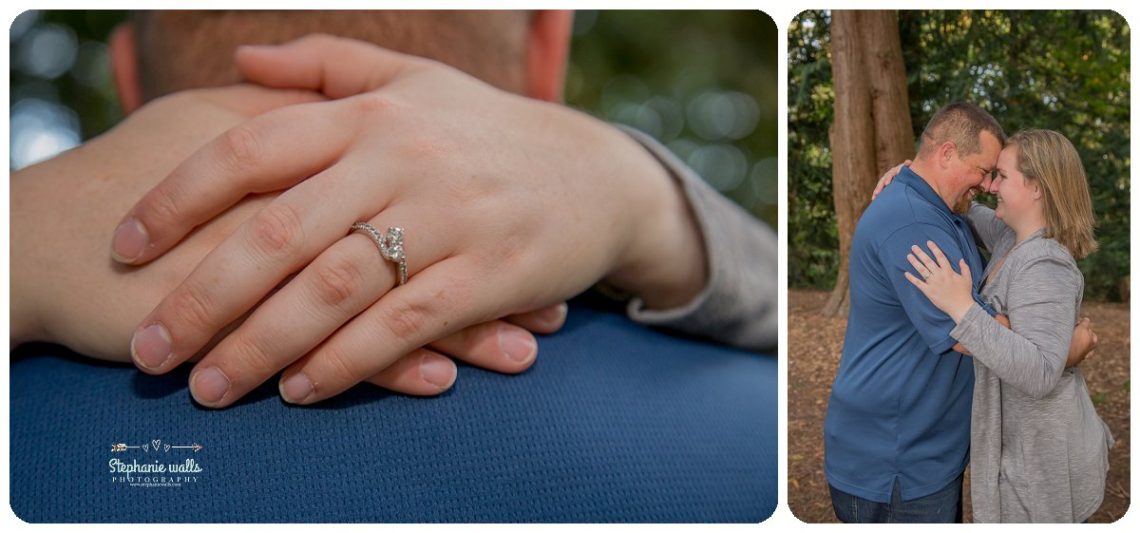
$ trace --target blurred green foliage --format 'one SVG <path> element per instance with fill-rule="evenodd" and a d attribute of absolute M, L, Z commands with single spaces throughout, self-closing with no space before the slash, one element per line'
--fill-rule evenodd
<path fill-rule="evenodd" d="M 73 110 L 77 114 L 80 139 L 87 139 L 105 131 L 122 118 L 110 72 L 110 66 L 106 43 L 113 28 L 128 15 L 123 11 L 30 11 L 22 14 L 11 27 L 10 66 L 10 107 L 24 99 L 39 99 L 46 102 L 59 103 Z M 61 36 L 48 42 L 43 41 L 45 36 Z M 60 63 L 57 69 L 44 63 Z"/>
<path fill-rule="evenodd" d="M 769 16 L 760 11 L 600 11 L 577 13 L 566 92 L 567 103 L 612 122 L 627 124 L 652 134 L 725 194 L 774 227 L 777 216 L 778 189 L 777 185 L 778 115 L 777 28 Z"/>
<path fill-rule="evenodd" d="M 1130 32 L 1125 19 L 1109 11 L 899 11 L 900 33 L 908 79 L 908 92 L 916 139 L 933 113 L 944 104 L 958 100 L 973 101 L 990 111 L 1010 134 L 1024 128 L 1048 128 L 1064 133 L 1077 147 L 1088 174 L 1098 225 L 1099 252 L 1081 261 L 1088 299 L 1118 299 L 1118 282 L 1129 273 L 1130 161 Z M 831 287 L 838 267 L 837 240 L 831 194 L 831 158 L 828 135 L 835 95 L 831 84 L 828 30 L 831 18 L 828 12 L 804 11 L 789 25 L 789 286 Z"/>
<path fill-rule="evenodd" d="M 773 21 L 760 11 L 582 11 L 576 15 L 566 92 L 567 103 L 604 119 L 636 127 L 655 136 L 708 179 L 710 183 L 774 227 L 777 213 L 777 30 Z M 46 11 L 25 13 L 12 27 L 11 115 L 15 121 L 17 104 L 24 98 L 61 106 L 47 115 L 56 122 L 74 123 L 78 141 L 99 134 L 121 118 L 110 76 L 106 43 L 113 26 L 127 17 L 123 11 Z M 13 147 L 17 146 L 19 131 L 13 128 Z M 60 68 L 42 66 L 48 62 L 59 63 Z"/>

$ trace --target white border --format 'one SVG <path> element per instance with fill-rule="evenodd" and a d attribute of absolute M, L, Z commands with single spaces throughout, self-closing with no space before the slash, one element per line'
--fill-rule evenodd
<path fill-rule="evenodd" d="M 1112 9 L 1121 14 L 1131 25 L 1136 19 L 1136 9 L 1123 0 L 1113 0 L 1089 3 L 1042 0 L 932 2 L 928 0 L 834 1 L 793 5 L 789 2 L 664 0 L 650 3 L 627 0 L 613 0 L 606 2 L 573 2 L 485 0 L 479 1 L 370 2 L 359 0 L 326 0 L 318 3 L 292 0 L 266 1 L 232 1 L 200 0 L 195 2 L 177 3 L 166 0 L 142 2 L 136 0 L 97 6 L 102 9 L 173 8 L 217 9 L 254 8 L 337 9 L 424 8 L 500 8 L 663 9 L 760 9 L 772 17 L 778 28 L 779 111 L 781 115 L 778 132 L 779 176 L 778 232 L 780 236 L 778 276 L 782 281 L 780 292 L 779 401 L 779 499 L 774 515 L 760 525 L 663 525 L 645 526 L 613 525 L 580 526 L 550 525 L 471 525 L 462 527 L 474 531 L 531 530 L 537 527 L 547 531 L 586 528 L 606 531 L 619 529 L 692 530 L 714 527 L 723 530 L 774 529 L 778 531 L 839 528 L 859 528 L 867 526 L 804 524 L 792 515 L 787 505 L 787 364 L 789 353 L 787 342 L 787 151 L 787 27 L 794 16 L 807 9 Z M 4 507 L 0 522 L 6 531 L 33 527 L 19 520 L 10 510 L 9 439 L 9 366 L 0 367 L 0 402 L 3 406 L 0 422 L 0 452 L 5 460 L 0 482 L 0 503 Z M 35 3 L 18 0 L 3 3 L 2 10 L 8 25 L 21 12 L 28 9 L 91 9 L 95 6 L 55 1 Z M 934 525 L 923 527 L 944 528 L 964 527 L 1001 531 L 1054 531 L 1073 526 L 1049 525 Z M 307 526 L 270 524 L 266 525 L 210 525 L 225 531 L 242 529 L 302 531 L 312 528 Z M 3 246 L 4 300 L 9 298 L 9 232 L 7 226 L 0 236 Z M 155 525 L 96 524 L 65 527 L 104 531 L 151 528 Z M 1135 512 L 1130 512 L 1110 526 L 1085 526 L 1116 530 L 1135 529 L 1139 520 Z M 383 525 L 384 529 L 398 531 L 440 531 L 454 526 L 442 525 Z M 1137 235 L 1137 188 L 1131 187 L 1131 235 Z M 9 190 L 6 185 L 1 192 L 3 221 L 9 221 Z M 1131 118 L 1135 120 L 1138 103 L 1136 86 L 1133 82 L 1131 90 Z M 9 160 L 9 130 L 4 128 L 3 161 Z M 186 530 L 197 526 L 180 524 L 161 524 L 162 529 Z M 343 525 L 358 531 L 373 530 L 377 525 Z M 1132 32 L 1130 58 L 1136 54 L 1136 37 Z M 1131 473 L 1135 474 L 1138 462 L 1135 454 L 1131 454 Z M 4 84 L 4 101 L 9 101 L 10 85 Z M 1133 350 L 1131 367 L 1135 376 L 1137 357 Z M 1137 394 L 1133 390 L 1130 405 L 1135 410 Z M 1133 331 L 1138 319 L 1134 312 L 1130 314 Z M 2 61 L 6 72 L 10 55 L 4 54 Z M 1133 262 L 1131 275 L 1135 277 L 1137 268 Z M 4 320 L 5 331 L 9 328 L 9 320 Z M 9 307 L 5 306 L 3 313 L 7 317 Z M 1134 127 L 1130 139 L 1135 142 Z M 1130 478 L 1130 492 L 1135 485 Z"/>

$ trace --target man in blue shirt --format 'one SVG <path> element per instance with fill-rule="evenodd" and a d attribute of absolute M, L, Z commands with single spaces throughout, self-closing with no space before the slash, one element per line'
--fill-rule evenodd
<path fill-rule="evenodd" d="M 952 349 L 955 342 L 949 335 L 955 324 L 904 278 L 904 272 L 913 270 L 906 258 L 912 246 L 936 242 L 953 264 L 965 257 L 978 288 L 984 268 L 967 222 L 953 208 L 968 204 L 976 190 L 987 185 L 1006 137 L 994 118 L 974 104 L 954 103 L 939 110 L 926 126 L 914 164 L 904 169 L 865 211 L 857 226 L 849 255 L 850 311 L 840 366 L 833 386 L 825 426 L 825 468 L 837 517 L 844 522 L 961 522 L 962 475 L 968 460 L 973 369 L 971 361 Z"/>

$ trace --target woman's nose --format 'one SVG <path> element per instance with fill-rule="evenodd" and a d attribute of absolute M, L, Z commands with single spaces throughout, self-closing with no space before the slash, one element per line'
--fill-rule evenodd
<path fill-rule="evenodd" d="M 994 193 L 998 191 L 1000 187 L 1000 180 L 996 179 L 990 179 L 988 185 L 986 188 L 987 192 Z"/>

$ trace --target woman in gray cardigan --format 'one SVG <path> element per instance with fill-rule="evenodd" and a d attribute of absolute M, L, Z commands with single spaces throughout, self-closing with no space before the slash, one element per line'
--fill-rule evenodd
<path fill-rule="evenodd" d="M 929 242 L 933 259 L 916 246 L 908 259 L 925 280 L 906 272 L 907 278 L 958 324 L 951 335 L 973 355 L 976 379 L 973 400 L 971 447 L 971 490 L 975 522 L 1079 522 L 1087 520 L 1102 502 L 1112 435 L 1093 407 L 1081 369 L 1065 367 L 1082 297 L 1084 279 L 1074 260 L 1095 251 L 1092 210 L 1085 173 L 1075 148 L 1061 133 L 1044 130 L 1027 130 L 1014 135 L 1001 153 L 990 191 L 997 195 L 997 211 L 975 204 L 967 216 L 992 257 L 985 272 L 981 294 L 1000 313 L 1008 316 L 1012 329 L 1005 328 L 973 302 L 969 270 L 963 261 L 957 274 L 939 249 Z"/>

